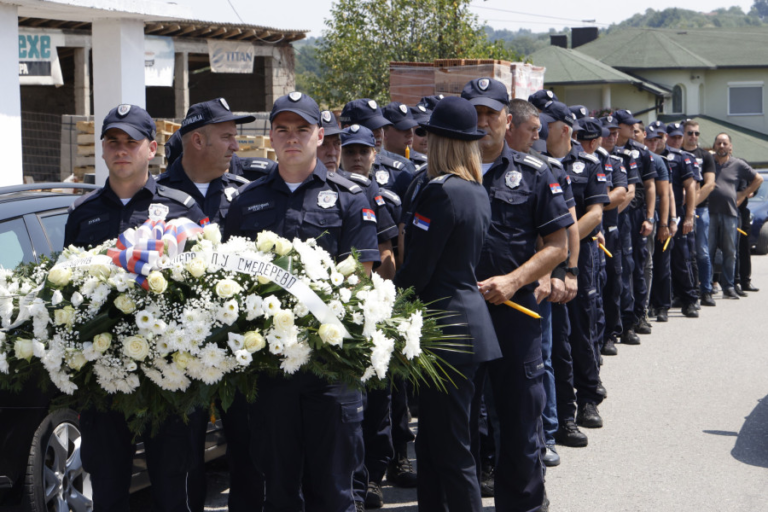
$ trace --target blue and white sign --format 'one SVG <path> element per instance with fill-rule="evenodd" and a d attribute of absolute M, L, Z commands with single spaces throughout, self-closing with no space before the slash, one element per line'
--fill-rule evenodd
<path fill-rule="evenodd" d="M 57 46 L 64 46 L 64 34 L 46 33 L 38 31 L 29 31 L 20 29 L 18 37 L 19 57 L 19 79 L 21 85 L 51 85 L 60 86 L 64 84 L 57 51 Z"/>
<path fill-rule="evenodd" d="M 253 72 L 254 58 L 254 46 L 250 43 L 242 43 L 226 41 L 208 40 L 209 58 L 212 72 L 217 73 L 232 73 L 249 74 Z"/>

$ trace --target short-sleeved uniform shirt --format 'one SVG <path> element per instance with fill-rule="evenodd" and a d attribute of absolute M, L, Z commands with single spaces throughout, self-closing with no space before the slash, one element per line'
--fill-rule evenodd
<path fill-rule="evenodd" d="M 694 160 L 692 155 L 685 153 L 678 149 L 667 146 L 661 156 L 667 160 L 667 164 L 669 168 L 670 178 L 675 199 L 676 210 L 678 215 L 683 214 L 684 194 L 684 182 L 689 178 L 694 178 Z"/>
<path fill-rule="evenodd" d="M 635 161 L 639 179 L 636 183 L 636 189 L 635 196 L 630 205 L 631 208 L 644 208 L 646 202 L 644 184 L 645 181 L 658 179 L 658 175 L 653 164 L 651 153 L 646 146 L 631 139 L 620 149 L 620 153 L 623 149 L 624 154 L 632 157 Z M 630 173 L 632 169 L 632 165 L 630 161 Z"/>
<path fill-rule="evenodd" d="M 560 161 L 554 158 L 550 157 L 531 149 L 529 154 L 541 160 L 548 165 L 553 175 L 560 185 L 563 191 L 563 198 L 567 207 L 570 208 L 575 207 L 575 202 L 571 188 L 571 182 Z"/>
<path fill-rule="evenodd" d="M 82 247 L 97 245 L 105 241 L 116 237 L 129 228 L 136 228 L 149 219 L 149 208 L 153 205 L 161 205 L 168 208 L 166 220 L 184 217 L 202 225 L 208 224 L 208 219 L 192 197 L 185 193 L 157 183 L 150 174 L 146 183 L 125 205 L 110 187 L 109 178 L 102 188 L 80 198 L 70 207 L 65 232 L 64 246 L 74 245 Z"/>
<path fill-rule="evenodd" d="M 711 153 L 699 147 L 690 152 L 695 158 L 701 172 L 703 181 L 705 173 L 715 173 L 715 162 Z M 701 208 L 708 207 L 709 201 L 709 197 L 697 206 L 697 208 Z"/>
<path fill-rule="evenodd" d="M 398 232 L 398 228 L 394 218 L 400 219 L 401 213 L 401 202 L 399 197 L 391 191 L 384 189 L 380 189 L 377 184 L 366 177 L 361 175 L 342 170 L 336 172 L 342 176 L 353 181 L 362 187 L 367 198 L 371 208 L 376 213 L 377 233 L 378 241 L 380 244 L 390 240 L 396 243 Z"/>
<path fill-rule="evenodd" d="M 211 221 L 218 224 L 221 230 L 231 203 L 236 196 L 239 188 L 249 183 L 244 177 L 235 175 L 228 172 L 210 182 L 204 197 L 200 190 L 188 176 L 185 171 L 182 164 L 182 158 L 178 158 L 171 165 L 166 172 L 157 177 L 157 183 L 185 192 L 190 195 Z"/>
<path fill-rule="evenodd" d="M 380 188 L 384 188 L 392 191 L 402 198 L 405 194 L 414 176 L 415 175 L 408 171 L 403 163 L 386 155 L 377 153 L 371 173 L 370 178 L 377 183 Z"/>
<path fill-rule="evenodd" d="M 597 204 L 609 204 L 610 200 L 607 193 L 607 179 L 603 165 L 598 158 L 583 151 L 578 147 L 574 146 L 561 162 L 570 179 L 574 198 L 576 205 L 576 214 L 579 219 L 585 214 L 588 207 Z"/>
<path fill-rule="evenodd" d="M 730 157 L 724 164 L 720 164 L 715 160 L 715 187 L 710 195 L 709 209 L 711 213 L 717 213 L 735 217 L 739 216 L 736 203 L 736 199 L 739 182 L 743 181 L 748 184 L 752 182 L 756 176 L 756 171 L 749 166 L 746 162 L 738 158 Z"/>
<path fill-rule="evenodd" d="M 254 240 L 260 231 L 271 231 L 290 240 L 316 238 L 318 244 L 338 260 L 346 258 L 354 249 L 358 251 L 361 262 L 379 262 L 376 217 L 361 186 L 337 174 L 328 172 L 321 162 L 316 161 L 315 169 L 293 193 L 279 174 L 279 167 L 272 170 L 268 175 L 241 188 L 238 196 L 232 204 L 225 222 L 224 239 L 234 236 L 243 236 Z"/>
<path fill-rule="evenodd" d="M 623 160 L 619 157 L 608 153 L 605 149 L 599 147 L 594 155 L 600 159 L 606 178 L 606 184 L 609 190 L 622 187 L 628 190 L 628 179 L 626 169 L 623 164 Z M 611 210 L 604 211 L 603 215 L 602 224 L 607 227 L 616 226 L 618 223 L 619 208 L 615 208 Z"/>
<path fill-rule="evenodd" d="M 505 144 L 503 151 L 483 177 L 483 185 L 488 193 L 491 204 L 491 222 L 477 269 L 478 281 L 494 276 L 508 274 L 521 266 L 534 255 L 537 236 L 547 236 L 573 224 L 573 219 L 564 201 L 562 187 L 552 174 L 548 166 L 533 156 L 513 151 Z M 537 284 L 532 283 L 520 289 L 531 293 Z"/>

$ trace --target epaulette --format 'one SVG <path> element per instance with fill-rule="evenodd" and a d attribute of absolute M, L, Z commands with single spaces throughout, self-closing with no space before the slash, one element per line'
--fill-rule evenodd
<path fill-rule="evenodd" d="M 87 202 L 96 198 L 105 189 L 101 188 L 102 189 L 95 190 L 81 196 L 72 203 L 68 209 L 68 213 L 72 213 L 78 207 Z"/>
<path fill-rule="evenodd" d="M 623 159 L 619 156 L 611 154 L 608 154 L 609 157 L 613 159 L 623 163 Z"/>
<path fill-rule="evenodd" d="M 266 170 L 276 163 L 272 160 L 266 159 L 261 160 L 254 158 L 250 159 L 245 159 L 247 164 L 247 168 L 252 169 L 259 169 Z M 245 169 L 246 165 L 243 165 Z"/>
<path fill-rule="evenodd" d="M 168 179 L 170 176 L 168 171 L 166 171 L 154 177 L 155 181 L 159 182 L 159 181 Z"/>
<path fill-rule="evenodd" d="M 672 153 L 682 154 L 683 153 L 680 149 L 669 146 L 668 149 L 669 152 Z"/>
<path fill-rule="evenodd" d="M 448 174 L 444 174 L 438 177 L 434 178 L 429 181 L 427 185 L 441 185 L 441 186 L 449 179 L 454 176 L 456 175 L 449 173 Z"/>
<path fill-rule="evenodd" d="M 638 142 L 633 139 L 630 139 L 629 141 L 631 145 L 643 150 L 648 150 L 647 146 Z"/>
<path fill-rule="evenodd" d="M 390 200 L 395 206 L 400 206 L 401 204 L 401 200 L 399 196 L 395 193 L 389 190 L 381 188 L 380 191 L 381 195 L 386 198 Z"/>
<path fill-rule="evenodd" d="M 343 187 L 353 194 L 361 193 L 363 189 L 358 185 L 350 180 L 336 173 L 332 172 L 327 172 L 327 179 L 332 182 Z"/>
<path fill-rule="evenodd" d="M 561 161 L 560 161 L 555 158 L 551 157 L 547 157 L 547 162 L 548 162 L 550 166 L 559 168 L 564 170 L 564 168 Z"/>
<path fill-rule="evenodd" d="M 161 185 L 158 185 L 156 190 L 158 195 L 171 199 L 189 208 L 196 204 L 195 200 L 189 195 L 182 191 L 165 186 Z"/>
<path fill-rule="evenodd" d="M 609 153 L 602 147 L 598 147 L 596 151 L 600 153 L 601 155 L 605 156 L 609 156 Z"/>
<path fill-rule="evenodd" d="M 414 173 L 414 176 L 423 170 L 426 170 L 427 166 L 427 162 L 416 167 L 416 169 Z"/>
<path fill-rule="evenodd" d="M 513 157 L 514 161 L 525 164 L 537 170 L 541 170 L 546 168 L 546 164 L 537 158 L 527 154 L 522 153 L 518 153 Z"/>
<path fill-rule="evenodd" d="M 363 185 L 367 187 L 371 185 L 371 180 L 366 177 L 359 174 L 354 173 L 350 173 L 347 177 L 348 179 L 362 183 Z"/>
<path fill-rule="evenodd" d="M 600 160 L 595 156 L 591 154 L 584 152 L 579 152 L 578 155 L 579 157 L 592 162 L 595 163 L 600 163 Z"/>
<path fill-rule="evenodd" d="M 382 165 L 399 170 L 403 170 L 403 163 L 385 155 L 381 155 L 380 160 Z"/>
<path fill-rule="evenodd" d="M 231 181 L 235 181 L 241 184 L 242 185 L 250 183 L 250 180 L 247 179 L 241 176 L 226 172 L 224 175 L 227 179 Z"/>

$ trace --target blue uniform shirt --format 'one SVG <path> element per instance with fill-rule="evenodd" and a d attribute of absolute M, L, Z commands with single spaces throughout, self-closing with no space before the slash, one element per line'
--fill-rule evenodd
<path fill-rule="evenodd" d="M 398 228 L 395 222 L 395 218 L 399 219 L 401 215 L 401 202 L 399 197 L 394 193 L 388 190 L 379 188 L 377 184 L 366 177 L 358 174 L 342 170 L 338 170 L 338 174 L 357 183 L 363 188 L 371 208 L 376 213 L 377 233 L 378 241 L 380 244 L 390 240 L 396 243 L 398 232 Z"/>
<path fill-rule="evenodd" d="M 395 153 L 385 150 L 383 147 L 378 150 L 378 153 L 382 156 L 401 163 L 404 170 L 411 174 L 414 174 L 416 170 L 416 165 L 412 161 L 405 157 Z"/>
<path fill-rule="evenodd" d="M 611 154 L 620 157 L 622 160 L 624 168 L 626 172 L 628 185 L 637 184 L 641 182 L 637 162 L 632 156 L 631 151 L 618 146 L 616 146 Z"/>
<path fill-rule="evenodd" d="M 249 181 L 253 181 L 269 173 L 273 168 L 277 166 L 277 162 L 266 158 L 257 157 L 241 158 L 237 154 L 233 154 L 230 164 L 230 173 L 243 177 Z"/>
<path fill-rule="evenodd" d="M 609 204 L 610 200 L 607 194 L 607 178 L 603 166 L 598 158 L 583 151 L 578 147 L 574 146 L 568 154 L 563 158 L 562 163 L 570 179 L 576 206 L 576 212 L 577 218 L 581 218 L 586 212 L 587 207 L 597 204 Z"/>
<path fill-rule="evenodd" d="M 413 174 L 407 171 L 403 163 L 386 155 L 377 153 L 371 173 L 371 179 L 377 183 L 380 188 L 384 188 L 393 191 L 400 197 L 404 197 L 413 178 Z"/>
<path fill-rule="evenodd" d="M 288 239 L 298 238 L 302 240 L 319 237 L 317 243 L 338 260 L 346 258 L 354 249 L 358 250 L 360 262 L 379 262 L 379 256 L 375 215 L 361 187 L 352 181 L 337 174 L 328 172 L 321 162 L 316 161 L 316 167 L 310 176 L 292 193 L 279 173 L 279 169 L 275 168 L 266 176 L 241 188 L 238 196 L 232 203 L 225 223 L 224 240 L 232 236 L 243 236 L 254 240 L 260 231 L 268 230 Z"/>
<path fill-rule="evenodd" d="M 178 158 L 171 165 L 166 172 L 157 177 L 157 183 L 182 191 L 190 195 L 208 217 L 210 221 L 218 224 L 221 230 L 231 203 L 237 194 L 237 189 L 250 182 L 244 177 L 226 173 L 210 182 L 206 195 L 204 197 L 198 188 L 187 175 L 182 165 L 182 158 Z"/>
<path fill-rule="evenodd" d="M 534 256 L 537 236 L 546 236 L 573 224 L 573 220 L 563 198 L 563 191 L 559 182 L 555 179 L 547 165 L 535 157 L 513 151 L 505 143 L 504 150 L 484 176 L 483 183 L 491 201 L 491 222 L 477 269 L 477 278 L 481 281 L 492 276 L 510 274 Z M 532 293 L 537 283 L 531 283 L 521 289 Z"/>
<path fill-rule="evenodd" d="M 571 185 L 571 181 L 566 172 L 561 162 L 554 158 L 532 151 L 532 154 L 537 157 L 544 160 L 548 165 L 553 175 L 560 185 L 563 191 L 563 198 L 567 207 L 570 208 L 575 207 L 575 201 Z"/>
<path fill-rule="evenodd" d="M 82 247 L 97 245 L 107 240 L 118 236 L 127 229 L 138 227 L 149 219 L 149 205 L 159 204 L 168 207 L 167 220 L 185 217 L 197 223 L 204 224 L 208 222 L 207 218 L 191 196 L 183 192 L 157 183 L 150 174 L 145 184 L 124 206 L 109 184 L 109 178 L 103 187 L 76 200 L 70 208 L 65 230 L 64 243 L 65 247 L 73 244 Z"/>
<path fill-rule="evenodd" d="M 675 198 L 675 203 L 678 215 L 685 211 L 683 209 L 684 199 L 684 190 L 683 183 L 689 178 L 694 178 L 694 166 L 695 158 L 678 149 L 667 146 L 661 156 L 665 158 L 669 167 L 672 186 Z"/>
<path fill-rule="evenodd" d="M 609 189 L 613 189 L 621 187 L 628 189 L 628 179 L 625 167 L 621 158 L 610 154 L 600 146 L 594 154 L 600 159 L 606 178 L 606 184 Z M 618 225 L 618 220 L 619 210 L 618 207 L 611 210 L 604 211 L 602 225 L 610 227 Z"/>
<path fill-rule="evenodd" d="M 652 154 L 645 145 L 639 143 L 632 139 L 629 139 L 623 149 L 625 153 L 629 153 L 636 162 L 640 180 L 636 185 L 636 189 L 635 196 L 630 205 L 633 208 L 640 208 L 645 206 L 645 199 L 644 182 L 650 180 L 654 180 L 658 179 L 651 155 Z"/>

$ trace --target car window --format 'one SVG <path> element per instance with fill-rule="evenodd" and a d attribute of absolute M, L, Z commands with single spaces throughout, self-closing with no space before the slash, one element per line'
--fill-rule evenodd
<path fill-rule="evenodd" d="M 749 199 L 749 203 L 758 202 L 763 202 L 768 200 L 768 176 L 764 174 L 765 181 L 761 185 L 757 191 L 754 197 Z"/>
<path fill-rule="evenodd" d="M 16 218 L 0 223 L 0 257 L 0 265 L 7 269 L 12 269 L 22 262 L 29 262 L 34 261 L 34 254 L 29 236 L 24 221 L 20 218 Z"/>
<path fill-rule="evenodd" d="M 40 220 L 43 226 L 51 246 L 51 251 L 55 252 L 63 250 L 63 248 L 65 233 L 65 227 L 68 216 L 68 212 L 64 212 L 40 217 Z"/>

